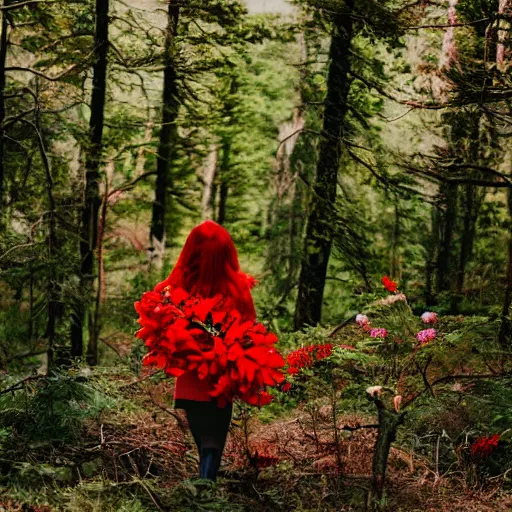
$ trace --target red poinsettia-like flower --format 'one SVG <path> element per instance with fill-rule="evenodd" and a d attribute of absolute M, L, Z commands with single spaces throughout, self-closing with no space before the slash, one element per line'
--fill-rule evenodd
<path fill-rule="evenodd" d="M 298 374 L 301 368 L 307 368 L 312 367 L 314 363 L 322 360 L 328 357 L 332 354 L 332 344 L 322 344 L 306 346 L 296 350 L 288 354 L 286 361 L 289 367 L 288 368 L 287 373 L 291 375 Z"/>
<path fill-rule="evenodd" d="M 391 292 L 396 292 L 397 290 L 397 283 L 393 281 L 386 275 L 382 277 L 382 283 L 386 289 L 387 290 Z"/>
<path fill-rule="evenodd" d="M 221 405 L 238 397 L 250 404 L 261 406 L 270 402 L 273 398 L 264 388 L 279 385 L 285 378 L 282 370 L 285 365 L 284 358 L 273 348 L 278 338 L 273 334 L 268 332 L 264 326 L 253 321 L 242 321 L 239 311 L 225 309 L 223 296 L 218 295 L 212 298 L 204 298 L 190 295 L 182 289 L 170 287 L 165 281 L 156 286 L 153 291 L 145 293 L 140 301 L 134 304 L 139 316 L 138 320 L 142 327 L 136 335 L 144 341 L 149 351 L 142 364 L 162 368 L 168 375 L 179 376 L 186 372 L 195 372 L 200 380 L 209 379 L 213 385 L 211 396 L 216 397 Z"/>
<path fill-rule="evenodd" d="M 497 447 L 499 443 L 500 435 L 494 435 L 490 436 L 485 436 L 478 438 L 472 443 L 471 448 L 471 456 L 476 457 L 487 458 L 495 447 Z"/>

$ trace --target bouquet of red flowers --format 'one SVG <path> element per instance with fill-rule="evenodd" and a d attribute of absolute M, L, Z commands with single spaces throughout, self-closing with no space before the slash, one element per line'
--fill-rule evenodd
<path fill-rule="evenodd" d="M 179 376 L 188 371 L 194 371 L 200 380 L 209 379 L 213 386 L 210 395 L 217 398 L 220 406 L 236 397 L 252 405 L 266 405 L 273 399 L 264 388 L 281 383 L 285 379 L 282 369 L 286 362 L 274 347 L 277 338 L 273 333 L 269 333 L 263 325 L 254 321 L 243 321 L 239 312 L 226 306 L 226 302 L 221 295 L 210 298 L 189 295 L 184 289 L 167 286 L 164 280 L 152 291 L 146 292 L 134 306 L 139 316 L 138 321 L 142 328 L 136 333 L 137 337 L 143 339 L 149 352 L 143 359 L 143 365 L 161 367 L 168 375 Z"/>

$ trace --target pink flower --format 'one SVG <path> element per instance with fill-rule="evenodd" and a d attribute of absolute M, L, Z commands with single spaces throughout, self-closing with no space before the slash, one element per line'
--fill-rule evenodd
<path fill-rule="evenodd" d="M 371 329 L 370 334 L 371 337 L 376 338 L 385 338 L 387 335 L 388 334 L 386 329 L 384 328 L 374 328 L 376 329 Z"/>
<path fill-rule="evenodd" d="M 424 312 L 421 316 L 422 321 L 427 324 L 433 324 L 437 323 L 438 319 L 437 313 L 433 312 Z"/>
<path fill-rule="evenodd" d="M 418 332 L 416 336 L 420 343 L 420 346 L 426 344 L 436 338 L 437 332 L 435 329 L 431 328 L 429 329 L 423 330 L 419 332 Z"/>
<path fill-rule="evenodd" d="M 363 314 L 358 314 L 355 320 L 358 325 L 362 327 L 369 325 L 369 320 L 367 316 Z"/>

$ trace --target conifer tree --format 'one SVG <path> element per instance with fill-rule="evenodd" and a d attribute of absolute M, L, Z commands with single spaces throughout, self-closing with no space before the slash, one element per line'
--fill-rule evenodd
<path fill-rule="evenodd" d="M 316 20 L 321 19 L 331 30 L 326 92 L 323 104 L 322 122 L 315 179 L 312 188 L 311 200 L 306 223 L 301 270 L 299 278 L 294 324 L 296 329 L 309 325 L 316 325 L 320 320 L 327 269 L 335 236 L 336 214 L 336 202 L 339 172 L 347 136 L 347 114 L 350 108 L 349 95 L 354 79 L 362 78 L 350 70 L 355 51 L 354 40 L 368 34 L 369 39 L 380 38 L 390 41 L 398 36 L 397 13 L 392 14 L 393 4 L 368 1 L 356 3 L 349 0 L 332 2 L 303 2 L 312 9 Z"/>

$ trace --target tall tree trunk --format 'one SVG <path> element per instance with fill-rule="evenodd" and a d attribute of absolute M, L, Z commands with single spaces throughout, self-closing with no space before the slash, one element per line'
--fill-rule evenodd
<path fill-rule="evenodd" d="M 434 298 L 432 293 L 433 267 L 435 266 L 435 275 L 436 279 L 435 288 L 436 294 L 451 289 L 451 270 L 455 271 L 453 263 L 453 237 L 454 229 L 457 219 L 457 185 L 443 183 L 440 187 L 439 194 L 442 198 L 443 206 L 434 213 L 433 224 L 433 239 L 438 242 L 438 247 L 431 252 L 432 257 L 436 258 L 435 264 L 428 262 L 427 276 L 430 280 L 429 286 L 431 290 L 427 290 L 427 301 L 433 302 Z M 459 0 L 448 0 L 448 26 L 445 32 L 440 56 L 438 63 L 440 71 L 448 71 L 456 61 L 455 26 L 457 19 L 456 7 Z M 458 128 L 458 116 L 453 116 L 446 122 L 452 124 L 447 136 L 447 143 L 450 150 L 458 157 L 455 132 Z M 445 101 L 451 89 L 450 81 L 442 78 L 440 87 L 433 91 L 435 98 L 439 101 Z"/>
<path fill-rule="evenodd" d="M 395 206 L 393 231 L 392 238 L 391 257 L 390 274 L 393 279 L 400 279 L 400 260 L 399 249 L 400 227 L 400 214 L 398 201 L 398 197 L 395 197 Z"/>
<path fill-rule="evenodd" d="M 153 111 L 150 111 L 149 117 L 145 127 L 144 135 L 142 140 L 143 144 L 138 148 L 135 163 L 135 176 L 139 176 L 144 173 L 145 166 L 146 160 L 146 153 L 147 149 L 146 145 L 150 143 L 152 139 L 153 133 Z"/>
<path fill-rule="evenodd" d="M 109 22 L 108 14 L 109 8 L 109 0 L 96 0 L 96 22 L 94 42 L 95 46 L 95 62 L 93 68 L 92 94 L 90 108 L 91 112 L 89 124 L 90 136 L 89 145 L 86 149 L 85 164 L 85 200 L 82 212 L 80 249 L 81 261 L 80 284 L 82 303 L 75 307 L 72 317 L 71 333 L 72 341 L 72 356 L 81 356 L 83 349 L 83 331 L 84 325 L 88 325 L 89 337 L 86 359 L 90 365 L 97 365 L 97 342 L 90 308 L 93 296 L 94 268 L 94 253 L 97 243 L 98 215 L 101 202 L 99 187 L 99 179 L 102 156 L 105 100 L 106 96 L 107 58 L 109 46 L 108 34 Z"/>
<path fill-rule="evenodd" d="M 498 32 L 497 30 L 498 43 L 496 49 L 496 62 L 498 70 L 503 71 L 505 70 L 506 42 L 509 36 L 510 26 L 510 22 L 503 19 L 498 19 Z M 498 13 L 501 15 L 508 15 L 512 14 L 512 4 L 511 0 L 500 0 Z"/>
<path fill-rule="evenodd" d="M 290 256 L 288 264 L 288 285 L 291 290 L 295 284 L 297 274 L 300 269 L 300 258 L 299 258 L 304 211 L 303 212 L 304 196 L 303 188 L 298 179 L 296 179 L 293 188 L 293 195 L 290 207 L 289 236 L 289 252 Z"/>
<path fill-rule="evenodd" d="M 222 226 L 225 222 L 226 218 L 227 202 L 230 185 L 231 151 L 231 142 L 230 135 L 228 134 L 223 136 L 221 143 L 222 151 L 222 158 L 218 169 L 219 195 L 217 221 Z M 232 124 L 234 120 L 234 111 L 237 105 L 235 97 L 238 90 L 238 84 L 235 76 L 232 76 L 229 86 L 229 93 L 224 103 L 223 112 L 223 118 L 231 120 Z"/>
<path fill-rule="evenodd" d="M 2 18 L 0 40 L 0 227 L 4 226 L 5 218 L 5 179 L 4 156 L 4 131 L 3 126 L 6 114 L 5 105 L 6 72 L 5 71 L 8 46 L 8 29 L 9 31 L 8 14 L 5 10 L 1 14 Z M 9 5 L 9 0 L 4 1 L 4 6 Z"/>
<path fill-rule="evenodd" d="M 464 210 L 463 225 L 457 275 L 456 290 L 458 294 L 462 294 L 465 280 L 466 267 L 472 255 L 476 229 L 476 223 L 478 215 L 480 203 L 478 196 L 478 192 L 475 186 L 471 184 L 466 184 L 464 188 Z"/>
<path fill-rule="evenodd" d="M 508 249 L 508 259 L 506 273 L 506 283 L 505 294 L 502 306 L 501 323 L 498 338 L 500 344 L 504 350 L 510 350 L 511 345 L 512 323 L 510 319 L 510 308 L 512 304 L 512 190 L 510 187 L 507 192 L 508 203 L 509 226 Z"/>
<path fill-rule="evenodd" d="M 436 207 L 432 207 L 431 212 L 431 233 L 426 242 L 426 252 L 427 256 L 426 267 L 426 284 L 425 297 L 426 305 L 430 306 L 434 304 L 434 279 L 438 254 L 440 235 L 440 212 Z"/>
<path fill-rule="evenodd" d="M 179 15 L 179 7 L 171 0 L 168 6 L 168 21 L 166 33 L 164 52 L 164 66 L 162 112 L 162 119 L 157 156 L 157 176 L 155 186 L 155 198 L 153 204 L 150 232 L 150 244 L 152 248 L 151 262 L 158 270 L 162 267 L 165 250 L 166 238 L 166 219 L 168 207 L 168 190 L 172 183 L 171 171 L 175 156 L 178 133 L 176 123 L 179 108 L 177 76 L 174 64 L 175 50 L 175 40 L 177 32 Z"/>
<path fill-rule="evenodd" d="M 327 92 L 324 104 L 322 137 L 320 141 L 319 156 L 317 164 L 316 178 L 313 188 L 313 197 L 307 221 L 303 253 L 303 260 L 300 273 L 294 323 L 295 328 L 299 329 L 307 325 L 315 325 L 320 321 L 326 273 L 334 235 L 333 228 L 334 221 L 338 171 L 342 152 L 342 141 L 345 117 L 347 112 L 347 100 L 350 87 L 348 76 L 350 68 L 349 56 L 353 29 L 352 11 L 355 0 L 346 0 L 346 12 L 334 14 L 334 23 L 329 55 L 330 61 L 327 85 Z"/>
<path fill-rule="evenodd" d="M 203 170 L 203 192 L 201 202 L 201 216 L 202 220 L 213 219 L 214 215 L 213 205 L 214 185 L 218 169 L 218 144 L 212 142 Z"/>
<path fill-rule="evenodd" d="M 453 236 L 457 215 L 457 205 L 458 185 L 450 183 L 443 185 L 444 201 L 444 211 L 442 215 L 440 245 L 437 262 L 437 278 L 436 289 L 437 293 L 450 290 L 451 280 L 450 278 L 452 270 L 453 248 Z"/>
<path fill-rule="evenodd" d="M 465 278 L 466 268 L 472 254 L 476 228 L 476 224 L 481 205 L 485 192 L 481 193 L 475 185 L 469 183 L 464 186 L 462 191 L 463 215 L 463 222 L 460 243 L 460 251 L 457 269 L 455 287 L 456 292 L 460 297 L 463 291 Z M 482 153 L 481 149 L 484 144 L 482 140 L 481 125 L 482 114 L 478 110 L 475 112 L 470 111 L 462 114 L 462 122 L 458 121 L 461 125 L 455 132 L 455 157 L 459 153 L 466 155 L 463 161 L 467 159 L 473 163 L 479 163 L 482 159 Z M 460 140 L 468 142 L 460 146 Z"/>
<path fill-rule="evenodd" d="M 226 216 L 227 201 L 229 190 L 229 180 L 228 176 L 230 165 L 230 160 L 231 144 L 226 138 L 222 144 L 222 157 L 219 168 L 219 179 L 220 183 L 217 219 L 217 223 L 221 225 L 225 224 Z"/>
<path fill-rule="evenodd" d="M 44 336 L 48 341 L 46 371 L 50 372 L 53 366 L 55 345 L 57 317 L 59 313 L 59 298 L 58 294 L 60 285 L 57 274 L 58 255 L 57 254 L 58 247 L 56 226 L 56 204 L 54 196 L 54 185 L 49 158 L 47 154 L 39 120 L 40 120 L 40 107 L 37 101 L 35 111 L 35 121 L 33 125 L 35 129 L 42 163 L 45 170 L 45 182 L 47 197 L 48 212 L 47 213 L 47 229 L 48 233 L 46 242 L 47 244 L 47 280 L 46 285 L 48 310 L 46 328 Z M 36 94 L 38 98 L 39 91 L 36 86 Z"/>

